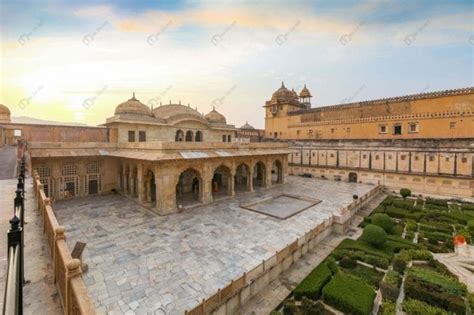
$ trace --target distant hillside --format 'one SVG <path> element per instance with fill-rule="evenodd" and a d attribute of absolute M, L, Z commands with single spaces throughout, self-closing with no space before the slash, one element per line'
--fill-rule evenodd
<path fill-rule="evenodd" d="M 53 125 L 57 125 L 76 126 L 86 127 L 89 125 L 85 124 L 79 123 L 57 122 L 59 121 L 44 120 L 23 116 L 19 116 L 21 117 L 11 117 L 11 121 L 12 123 L 31 124 L 38 124 Z"/>

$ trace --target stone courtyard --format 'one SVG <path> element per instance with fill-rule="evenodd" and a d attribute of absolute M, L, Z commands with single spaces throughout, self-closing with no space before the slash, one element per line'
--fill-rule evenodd
<path fill-rule="evenodd" d="M 98 308 L 98 313 L 157 314 L 182 314 L 216 291 L 254 267 L 326 219 L 352 201 L 353 194 L 363 195 L 375 187 L 370 185 L 303 178 L 290 176 L 287 184 L 279 185 L 266 189 L 240 195 L 235 198 L 220 200 L 214 203 L 167 216 L 159 216 L 129 199 L 119 195 L 100 196 L 56 202 L 54 208 L 60 224 L 66 226 L 67 243 L 72 248 L 77 240 L 88 243 L 83 255 L 83 262 L 88 264 L 89 270 L 84 276 L 89 292 Z M 285 220 L 241 208 L 240 204 L 246 204 L 281 194 L 298 195 L 320 200 L 321 202 Z"/>

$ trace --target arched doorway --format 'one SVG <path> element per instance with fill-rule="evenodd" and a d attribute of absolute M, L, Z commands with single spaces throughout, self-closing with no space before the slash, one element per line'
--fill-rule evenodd
<path fill-rule="evenodd" d="M 189 168 L 180 174 L 176 187 L 176 203 L 179 208 L 197 203 L 202 202 L 202 180 L 201 176 L 199 172 L 192 168 Z"/>
<path fill-rule="evenodd" d="M 348 181 L 351 182 L 357 183 L 357 179 L 358 179 L 357 173 L 353 172 L 350 172 L 348 177 Z"/>
<path fill-rule="evenodd" d="M 150 170 L 149 170 L 146 176 L 146 198 L 147 202 L 156 202 L 156 183 L 154 173 Z"/>
<path fill-rule="evenodd" d="M 282 169 L 282 165 L 280 161 L 279 160 L 275 160 L 272 165 L 272 171 L 271 169 L 272 177 L 272 185 L 282 183 L 283 181 Z"/>
<path fill-rule="evenodd" d="M 176 133 L 175 140 L 176 142 L 180 142 L 184 141 L 184 132 L 181 130 L 177 130 Z"/>
<path fill-rule="evenodd" d="M 189 129 L 186 133 L 185 141 L 188 142 L 192 142 L 193 140 L 193 132 L 190 130 Z"/>
<path fill-rule="evenodd" d="M 217 198 L 229 195 L 231 194 L 231 176 L 230 169 L 223 165 L 222 165 L 215 169 L 212 181 L 212 194 L 214 199 Z"/>
<path fill-rule="evenodd" d="M 265 165 L 263 162 L 260 161 L 255 164 L 253 174 L 253 187 L 256 188 L 260 187 L 264 187 L 265 185 L 266 178 Z"/>
<path fill-rule="evenodd" d="M 197 131 L 195 135 L 195 142 L 202 142 L 203 140 L 203 136 L 201 131 Z"/>
<path fill-rule="evenodd" d="M 234 179 L 234 188 L 236 193 L 248 191 L 250 190 L 250 170 L 247 164 L 241 163 L 236 169 L 236 173 Z"/>

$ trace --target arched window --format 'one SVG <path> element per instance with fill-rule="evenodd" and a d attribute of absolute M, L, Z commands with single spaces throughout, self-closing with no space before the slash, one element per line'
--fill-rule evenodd
<path fill-rule="evenodd" d="M 202 132 L 201 131 L 197 131 L 195 135 L 195 141 L 198 142 L 202 142 L 203 140 Z"/>
<path fill-rule="evenodd" d="M 181 130 L 177 130 L 175 138 L 175 141 L 180 142 L 184 140 L 184 132 Z"/>
<path fill-rule="evenodd" d="M 186 133 L 186 139 L 185 137 L 186 142 L 192 142 L 193 140 L 193 132 L 190 130 L 189 129 Z"/>

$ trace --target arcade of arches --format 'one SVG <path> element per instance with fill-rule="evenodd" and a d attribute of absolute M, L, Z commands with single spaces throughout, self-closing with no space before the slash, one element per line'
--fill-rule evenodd
<path fill-rule="evenodd" d="M 155 163 L 126 160 L 122 160 L 120 168 L 120 190 L 124 193 L 162 214 L 172 213 L 191 206 L 210 203 L 220 198 L 230 197 L 243 193 L 285 182 L 287 155 L 274 156 L 252 157 L 247 159 L 239 158 L 223 158 L 201 161 L 197 160 L 191 161 L 173 161 L 173 163 Z"/>

